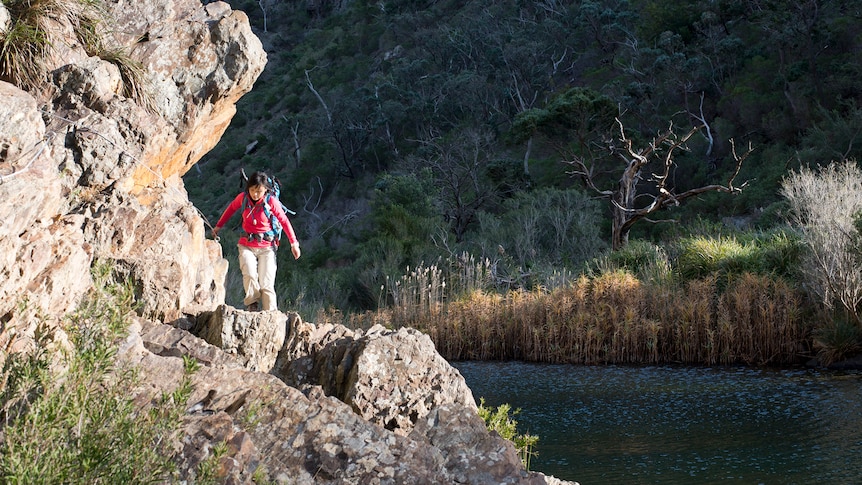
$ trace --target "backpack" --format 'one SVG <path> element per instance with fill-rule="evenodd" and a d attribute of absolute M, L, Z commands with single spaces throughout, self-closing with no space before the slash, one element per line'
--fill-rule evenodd
<path fill-rule="evenodd" d="M 287 208 L 280 200 L 281 185 L 279 179 L 267 172 L 267 192 L 264 198 L 263 210 L 271 225 L 271 230 L 264 234 L 264 236 L 271 236 L 272 240 L 273 246 L 278 247 L 283 233 L 283 228 L 274 213 L 270 209 L 272 203 L 279 203 L 283 211 L 292 215 L 297 213 Z M 246 208 L 251 204 L 246 190 L 244 194 L 241 213 L 244 213 Z M 243 179 L 242 186 L 247 185 L 248 178 L 243 168 L 241 173 Z"/>

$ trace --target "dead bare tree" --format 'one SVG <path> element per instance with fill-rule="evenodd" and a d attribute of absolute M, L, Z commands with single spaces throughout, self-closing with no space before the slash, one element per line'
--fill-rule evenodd
<path fill-rule="evenodd" d="M 712 129 L 709 124 L 704 113 L 704 103 L 705 93 L 701 92 L 700 97 L 699 114 L 689 112 L 689 115 L 703 126 L 705 132 L 704 135 L 708 143 L 705 155 L 708 159 L 712 155 L 714 144 L 714 137 Z"/>
<path fill-rule="evenodd" d="M 260 0 L 258 1 L 259 7 L 260 7 L 263 14 L 263 31 L 266 32 L 268 31 L 267 26 L 267 9 L 264 0 Z"/>
<path fill-rule="evenodd" d="M 490 153 L 490 134 L 472 129 L 468 129 L 449 137 L 429 135 L 427 139 L 417 140 L 424 146 L 426 155 L 416 158 L 414 162 L 418 168 L 430 168 L 438 191 L 444 219 L 451 225 L 457 241 L 461 241 L 469 226 L 475 221 L 477 214 L 495 195 L 490 184 L 486 183 L 484 176 Z"/>
<path fill-rule="evenodd" d="M 295 160 L 295 167 L 298 168 L 301 164 L 301 146 L 299 130 L 300 126 L 300 122 L 297 120 L 293 126 L 289 126 L 292 136 L 294 147 L 293 153 Z M 282 115 L 282 119 L 289 124 L 292 122 L 284 115 Z"/>
<path fill-rule="evenodd" d="M 734 181 L 744 161 L 753 150 L 750 143 L 746 152 L 741 155 L 737 154 L 735 144 L 731 138 L 732 154 L 737 165 L 725 185 L 713 184 L 690 189 L 677 193 L 669 180 L 675 165 L 674 156 L 677 151 L 686 149 L 685 144 L 701 127 L 697 126 L 681 137 L 674 132 L 672 122 L 667 130 L 659 134 L 643 148 L 636 150 L 631 139 L 626 134 L 622 122 L 616 118 L 619 129 L 618 141 L 609 143 L 610 154 L 623 163 L 624 169 L 615 188 L 611 189 L 601 189 L 597 186 L 592 165 L 582 158 L 574 157 L 567 162 L 572 168 L 567 173 L 580 179 L 587 188 L 610 200 L 612 219 L 612 250 L 619 250 L 627 244 L 629 231 L 636 222 L 643 220 L 651 221 L 650 216 L 667 207 L 678 205 L 686 199 L 711 191 L 730 193 L 740 192 L 746 184 L 736 187 Z M 657 162 L 659 168 L 654 172 L 644 173 L 650 162 Z M 636 199 L 648 199 L 647 204 L 636 204 Z M 648 192 L 648 188 L 655 189 Z M 649 183 L 646 187 L 643 182 Z"/>

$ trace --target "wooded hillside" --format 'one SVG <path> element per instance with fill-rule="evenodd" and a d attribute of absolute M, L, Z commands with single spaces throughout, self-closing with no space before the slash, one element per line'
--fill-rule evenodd
<path fill-rule="evenodd" d="M 611 208 L 573 176 L 572 160 L 584 160 L 595 186 L 614 187 L 623 169 L 613 148 L 623 131 L 635 149 L 670 131 L 681 136 L 700 126 L 675 152 L 662 188 L 650 180 L 666 167 L 647 165 L 639 179 L 641 194 L 654 195 L 661 189 L 679 192 L 728 181 L 738 166 L 730 140 L 734 140 L 738 155 L 753 147 L 734 180 L 739 193 L 706 192 L 649 217 L 679 222 L 633 224 L 631 237 L 659 240 L 683 236 L 691 225 L 726 224 L 768 229 L 782 222 L 779 182 L 792 168 L 858 158 L 862 149 L 862 63 L 862 9 L 852 0 L 733 0 L 664 2 L 643 0 L 555 1 L 340 1 L 231 0 L 232 6 L 247 12 L 268 53 L 269 64 L 251 93 L 240 100 L 236 117 L 220 144 L 184 178 L 192 199 L 213 223 L 240 186 L 239 170 L 270 169 L 283 181 L 282 200 L 299 213 L 292 218 L 305 251 L 297 264 L 280 257 L 279 297 L 296 307 L 312 304 L 345 310 L 374 308 L 393 297 L 389 284 L 415 268 L 442 260 L 491 261 L 497 285 L 526 286 L 541 284 L 557 272 L 576 272 L 610 246 Z M 228 254 L 236 241 L 225 236 L 223 246 Z M 641 208 L 650 197 L 634 201 Z"/>

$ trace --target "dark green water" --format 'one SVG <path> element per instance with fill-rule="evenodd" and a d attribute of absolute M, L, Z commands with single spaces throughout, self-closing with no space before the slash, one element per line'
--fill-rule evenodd
<path fill-rule="evenodd" d="M 455 362 L 477 399 L 484 396 L 487 406 L 508 403 L 522 411 L 515 417 L 521 430 L 541 437 L 530 469 L 586 485 L 607 484 L 862 484 L 862 373 L 803 370 L 767 370 L 740 368 L 641 367 L 544 365 L 515 362 Z"/>

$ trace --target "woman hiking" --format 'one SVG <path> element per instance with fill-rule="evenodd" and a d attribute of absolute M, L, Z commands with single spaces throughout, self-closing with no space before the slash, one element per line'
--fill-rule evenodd
<path fill-rule="evenodd" d="M 276 260 L 276 250 L 278 246 L 278 240 L 276 223 L 280 225 L 290 244 L 291 252 L 296 260 L 301 256 L 300 247 L 291 224 L 280 203 L 272 192 L 268 176 L 265 172 L 256 171 L 247 179 L 246 190 L 235 197 L 225 210 L 212 232 L 214 237 L 237 211 L 241 209 L 242 223 L 242 234 L 238 243 L 238 259 L 243 278 L 245 294 L 243 302 L 247 311 L 269 310 L 278 310 L 274 285 L 277 267 Z"/>

